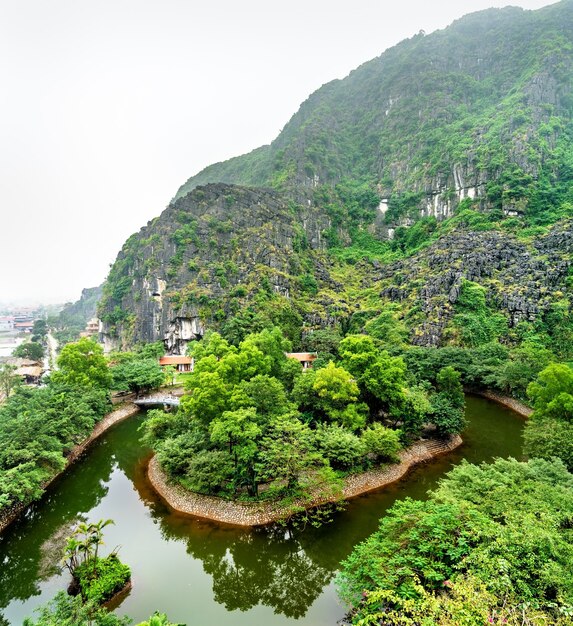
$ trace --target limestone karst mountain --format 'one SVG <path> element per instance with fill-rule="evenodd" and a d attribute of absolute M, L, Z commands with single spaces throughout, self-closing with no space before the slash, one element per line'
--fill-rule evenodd
<path fill-rule="evenodd" d="M 271 145 L 209 167 L 187 180 L 163 214 L 128 239 L 111 270 L 99 308 L 109 348 L 162 339 L 170 352 L 178 353 L 208 328 L 220 329 L 235 343 L 248 331 L 277 323 L 297 345 L 305 331 L 327 326 L 356 331 L 390 318 L 413 343 L 421 345 L 470 345 L 501 337 L 518 343 L 530 329 L 546 334 L 549 342 L 560 343 L 552 318 L 560 317 L 559 333 L 569 332 L 569 276 L 573 206 L 573 1 L 566 0 L 534 12 L 511 7 L 473 13 L 434 33 L 415 35 L 354 70 L 347 78 L 326 84 L 309 97 Z M 473 336 L 460 328 L 469 315 L 492 319 L 489 331 Z"/>

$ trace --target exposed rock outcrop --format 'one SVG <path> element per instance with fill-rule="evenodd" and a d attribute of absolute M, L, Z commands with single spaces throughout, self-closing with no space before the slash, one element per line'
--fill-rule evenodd
<path fill-rule="evenodd" d="M 168 354 L 183 354 L 189 341 L 202 337 L 206 323 L 215 318 L 223 319 L 235 307 L 264 285 L 272 292 L 288 297 L 296 289 L 291 276 L 299 273 L 297 253 L 303 248 L 318 251 L 326 248 L 322 232 L 331 225 L 328 217 L 308 206 L 301 205 L 271 190 L 249 188 L 220 184 L 213 184 L 196 190 L 172 204 L 161 215 L 128 240 L 119 255 L 105 287 L 100 314 L 103 324 L 103 338 L 109 347 L 126 347 L 137 343 L 163 340 Z M 328 279 L 327 270 L 323 268 L 324 279 Z"/>

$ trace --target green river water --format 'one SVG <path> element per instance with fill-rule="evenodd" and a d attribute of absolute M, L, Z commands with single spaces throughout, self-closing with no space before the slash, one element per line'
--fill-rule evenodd
<path fill-rule="evenodd" d="M 25 616 L 33 616 L 34 609 L 67 585 L 68 575 L 58 573 L 57 566 L 66 536 L 79 519 L 113 518 L 116 525 L 106 528 L 104 552 L 120 546 L 120 558 L 132 568 L 133 589 L 117 610 L 141 621 L 157 610 L 166 611 L 171 620 L 192 626 L 219 625 L 271 626 L 289 624 L 332 626 L 346 613 L 338 601 L 332 580 L 340 563 L 356 544 L 376 530 L 378 519 L 396 499 L 407 497 L 420 498 L 456 463 L 465 458 L 472 462 L 488 461 L 495 457 L 520 457 L 523 420 L 514 413 L 487 400 L 467 396 L 468 429 L 463 435 L 465 444 L 455 452 L 412 470 L 405 479 L 387 488 L 355 499 L 326 526 L 290 532 L 283 529 L 249 531 L 215 525 L 171 513 L 147 484 L 144 471 L 150 453 L 138 443 L 137 429 L 143 416 L 136 416 L 110 430 L 17 522 L 0 537 L 0 624 L 21 625 Z"/>

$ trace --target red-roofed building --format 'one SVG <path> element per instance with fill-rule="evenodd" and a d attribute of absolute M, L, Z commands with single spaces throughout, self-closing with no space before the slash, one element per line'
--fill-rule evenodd
<path fill-rule="evenodd" d="M 159 359 L 159 365 L 163 367 L 166 366 L 171 366 L 175 367 L 178 372 L 192 372 L 194 368 L 194 359 L 190 357 L 186 356 L 178 356 L 164 356 Z"/>
<path fill-rule="evenodd" d="M 25 321 L 21 322 L 15 322 L 14 325 L 14 329 L 23 332 L 30 332 L 32 331 L 34 326 L 34 322 L 32 321 Z"/>
<path fill-rule="evenodd" d="M 311 368 L 313 362 L 317 357 L 317 353 L 285 353 L 286 357 L 298 360 L 302 365 L 304 370 Z"/>

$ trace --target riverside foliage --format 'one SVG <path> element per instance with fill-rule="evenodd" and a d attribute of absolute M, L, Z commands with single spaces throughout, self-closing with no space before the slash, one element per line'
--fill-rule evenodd
<path fill-rule="evenodd" d="M 62 470 L 66 463 L 66 457 L 73 447 L 87 437 L 95 425 L 111 408 L 107 391 L 98 387 L 80 388 L 63 384 L 51 383 L 43 388 L 35 389 L 20 387 L 0 408 L 0 514 L 15 505 L 28 503 L 42 494 L 43 483 Z"/>
<path fill-rule="evenodd" d="M 568 624 L 573 614 L 573 537 L 571 523 L 573 516 L 573 477 L 559 460 L 533 459 L 527 463 L 498 459 L 493 464 L 477 466 L 464 462 L 449 473 L 425 502 L 408 499 L 396 503 L 381 521 L 379 530 L 356 548 L 344 563 L 338 580 L 341 596 L 355 607 L 353 624 L 373 624 L 384 617 L 386 624 L 480 624 L 484 623 L 535 624 Z"/>

